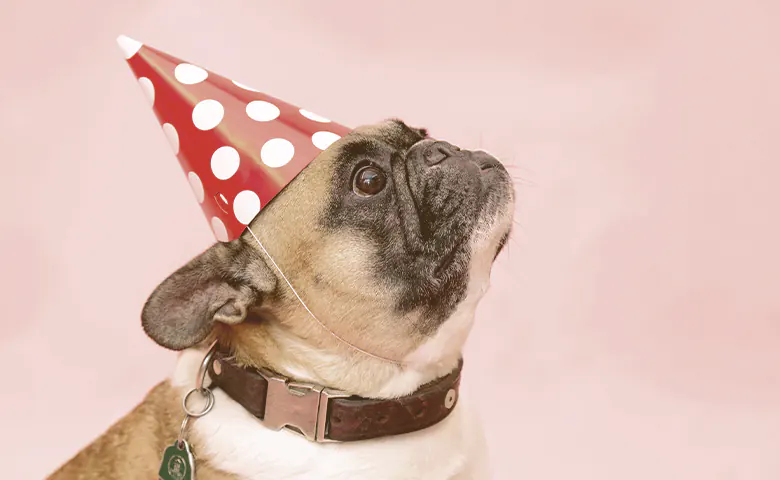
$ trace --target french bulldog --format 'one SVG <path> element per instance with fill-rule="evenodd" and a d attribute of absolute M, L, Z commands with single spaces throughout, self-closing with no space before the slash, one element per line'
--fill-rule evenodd
<path fill-rule="evenodd" d="M 497 159 L 482 151 L 469 151 L 429 137 L 425 129 L 412 128 L 399 120 L 390 120 L 356 129 L 327 148 L 258 214 L 238 240 L 216 244 L 164 280 L 150 296 L 141 314 L 144 331 L 163 348 L 181 351 L 171 377 L 156 386 L 137 407 L 48 478 L 55 480 L 185 478 L 212 479 L 483 479 L 489 477 L 485 444 L 480 425 L 464 394 L 454 398 L 463 347 L 474 320 L 476 306 L 488 288 L 492 265 L 509 237 L 514 210 L 512 178 Z M 324 441 L 322 430 L 312 439 L 301 422 L 267 426 L 271 404 L 280 412 L 302 417 L 294 392 L 294 384 L 315 392 L 314 409 L 325 393 L 335 391 L 360 408 L 345 436 L 358 441 Z M 365 405 L 386 405 L 395 416 L 410 416 L 405 433 L 371 436 L 389 416 L 381 414 L 376 421 L 362 418 Z M 223 364 L 211 364 L 205 385 L 228 373 L 228 361 L 236 377 L 233 394 L 219 386 L 205 392 L 199 381 L 210 346 L 217 343 Z M 194 473 L 181 464 L 164 473 L 163 452 L 172 445 L 182 446 L 180 432 L 193 453 Z M 184 428 L 182 398 L 192 389 L 212 402 L 210 411 L 199 418 L 190 418 Z M 249 408 L 258 392 L 242 389 L 259 378 L 258 372 L 268 372 L 268 387 L 265 420 Z M 412 403 L 434 410 L 435 419 L 415 425 L 422 411 L 410 415 Z M 320 402 L 319 415 L 328 415 L 332 435 L 338 419 Z M 446 396 L 418 392 L 445 382 Z M 271 399 L 272 385 L 282 384 Z"/>

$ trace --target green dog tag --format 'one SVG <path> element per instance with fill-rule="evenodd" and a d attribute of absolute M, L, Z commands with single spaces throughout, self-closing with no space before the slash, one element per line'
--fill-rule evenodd
<path fill-rule="evenodd" d="M 185 441 L 181 441 L 182 447 L 180 449 L 178 441 L 165 449 L 158 475 L 159 480 L 195 480 L 194 469 L 195 465 L 194 460 L 189 444 Z"/>

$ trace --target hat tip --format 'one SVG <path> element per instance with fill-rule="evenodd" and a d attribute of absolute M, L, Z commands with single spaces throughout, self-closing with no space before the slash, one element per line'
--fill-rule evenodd
<path fill-rule="evenodd" d="M 119 35 L 116 40 L 126 59 L 129 59 L 135 55 L 140 49 L 144 45 L 138 41 L 124 35 Z"/>

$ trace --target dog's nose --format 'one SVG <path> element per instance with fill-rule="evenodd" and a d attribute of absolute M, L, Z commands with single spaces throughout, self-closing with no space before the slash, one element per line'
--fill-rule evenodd
<path fill-rule="evenodd" d="M 425 161 L 427 165 L 432 166 L 437 164 L 450 157 L 457 155 L 460 150 L 459 148 L 445 141 L 436 141 L 428 146 L 424 154 Z"/>

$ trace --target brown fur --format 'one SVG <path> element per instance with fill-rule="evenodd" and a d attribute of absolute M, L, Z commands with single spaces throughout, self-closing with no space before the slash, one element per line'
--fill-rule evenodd
<path fill-rule="evenodd" d="M 101 480 L 128 479 L 149 480 L 156 479 L 160 464 L 162 451 L 175 442 L 183 416 L 177 393 L 167 380 L 154 387 L 137 407 L 111 427 L 107 431 L 58 470 L 49 476 L 47 480 Z M 206 460 L 197 458 L 196 452 L 196 475 L 198 480 L 227 480 L 234 477 L 211 468 Z"/>

